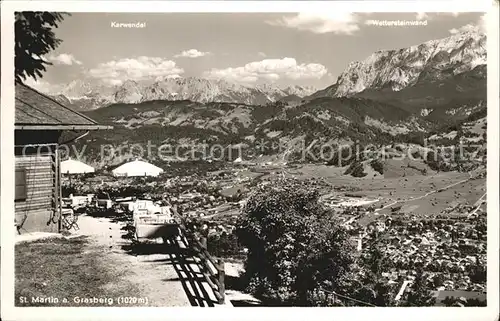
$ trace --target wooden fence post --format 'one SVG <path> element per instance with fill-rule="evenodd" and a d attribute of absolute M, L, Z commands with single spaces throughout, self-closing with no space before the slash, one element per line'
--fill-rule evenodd
<path fill-rule="evenodd" d="M 224 261 L 221 259 L 217 259 L 218 280 L 219 286 L 219 291 L 220 295 L 219 304 L 224 304 L 225 300 L 225 272 Z"/>

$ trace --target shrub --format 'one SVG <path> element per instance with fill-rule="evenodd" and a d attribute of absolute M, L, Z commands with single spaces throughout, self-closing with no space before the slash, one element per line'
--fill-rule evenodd
<path fill-rule="evenodd" d="M 371 167 L 376 171 L 382 175 L 384 174 L 384 164 L 379 160 L 375 159 L 370 162 Z"/>
<path fill-rule="evenodd" d="M 364 167 L 362 163 L 358 162 L 356 162 L 351 164 L 344 174 L 347 175 L 351 175 L 355 177 L 363 177 L 367 175 L 364 171 Z"/>
<path fill-rule="evenodd" d="M 417 159 L 421 158 L 420 152 L 418 151 L 414 151 L 413 153 L 412 151 L 412 155 L 411 153 L 413 159 Z"/>
<path fill-rule="evenodd" d="M 432 293 L 426 285 L 426 279 L 421 269 L 417 267 L 417 274 L 410 288 L 409 293 L 405 294 L 403 299 L 402 306 L 415 306 L 419 307 L 430 306 L 434 305 L 436 300 Z"/>
<path fill-rule="evenodd" d="M 239 255 L 243 249 L 238 240 L 235 234 L 231 233 L 222 233 L 219 235 L 209 235 L 207 241 L 207 248 L 210 253 L 218 257 L 230 257 Z"/>
<path fill-rule="evenodd" d="M 286 304 L 303 305 L 307 306 L 316 304 L 314 293 L 322 286 L 333 290 L 341 288 L 352 263 L 351 248 L 346 231 L 342 229 L 331 214 L 318 203 L 319 193 L 296 182 L 283 180 L 273 187 L 262 187 L 249 198 L 237 227 L 237 235 L 242 245 L 248 248 L 246 267 L 246 277 L 249 281 L 248 288 L 253 294 L 265 300 Z"/>

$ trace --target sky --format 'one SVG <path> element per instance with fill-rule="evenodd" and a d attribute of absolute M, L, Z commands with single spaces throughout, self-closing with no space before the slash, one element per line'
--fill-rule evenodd
<path fill-rule="evenodd" d="M 74 80 L 87 80 L 94 84 L 119 85 L 127 80 L 152 81 L 168 77 L 199 77 L 225 80 L 246 85 L 272 83 L 282 87 L 292 85 L 312 86 L 319 89 L 332 85 L 351 61 L 363 60 L 375 51 L 403 48 L 430 40 L 447 37 L 461 28 L 484 23 L 483 13 L 332 13 L 321 16 L 299 13 L 74 13 L 64 19 L 54 31 L 57 37 L 63 40 L 59 47 L 45 58 L 53 63 L 37 83 L 28 82 L 38 89 L 47 92 L 55 92 L 62 86 Z M 368 25 L 367 20 L 388 20 L 427 21 L 426 25 L 392 27 Z M 111 23 L 144 23 L 144 28 L 115 28 Z"/>

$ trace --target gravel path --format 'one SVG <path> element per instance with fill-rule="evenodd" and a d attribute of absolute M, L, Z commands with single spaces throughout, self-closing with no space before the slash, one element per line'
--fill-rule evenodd
<path fill-rule="evenodd" d="M 124 222 L 115 222 L 107 218 L 99 218 L 83 215 L 77 220 L 80 230 L 76 233 L 89 236 L 93 243 L 89 246 L 89 250 L 98 250 L 103 251 L 103 260 L 105 257 L 105 263 L 109 268 L 118 272 L 126 272 L 126 281 L 137 284 L 141 293 L 130 293 L 130 297 L 147 298 L 148 306 L 164 307 L 179 306 L 225 306 L 212 303 L 216 300 L 208 285 L 199 280 L 199 269 L 196 263 L 189 263 L 191 258 L 185 258 L 181 255 L 166 253 L 164 244 L 153 244 L 141 245 L 142 250 L 129 252 L 133 241 L 121 237 L 126 234 Z"/>

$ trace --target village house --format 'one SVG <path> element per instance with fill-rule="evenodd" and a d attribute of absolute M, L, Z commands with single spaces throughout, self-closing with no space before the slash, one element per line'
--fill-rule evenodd
<path fill-rule="evenodd" d="M 65 106 L 53 99 L 23 84 L 17 83 L 15 91 L 15 226 L 19 234 L 31 232 L 59 232 L 61 228 L 61 192 L 60 145 L 72 142 L 93 130 L 109 129 L 113 127 L 100 125 L 88 117 Z M 63 134 L 73 137 L 63 142 Z"/>

